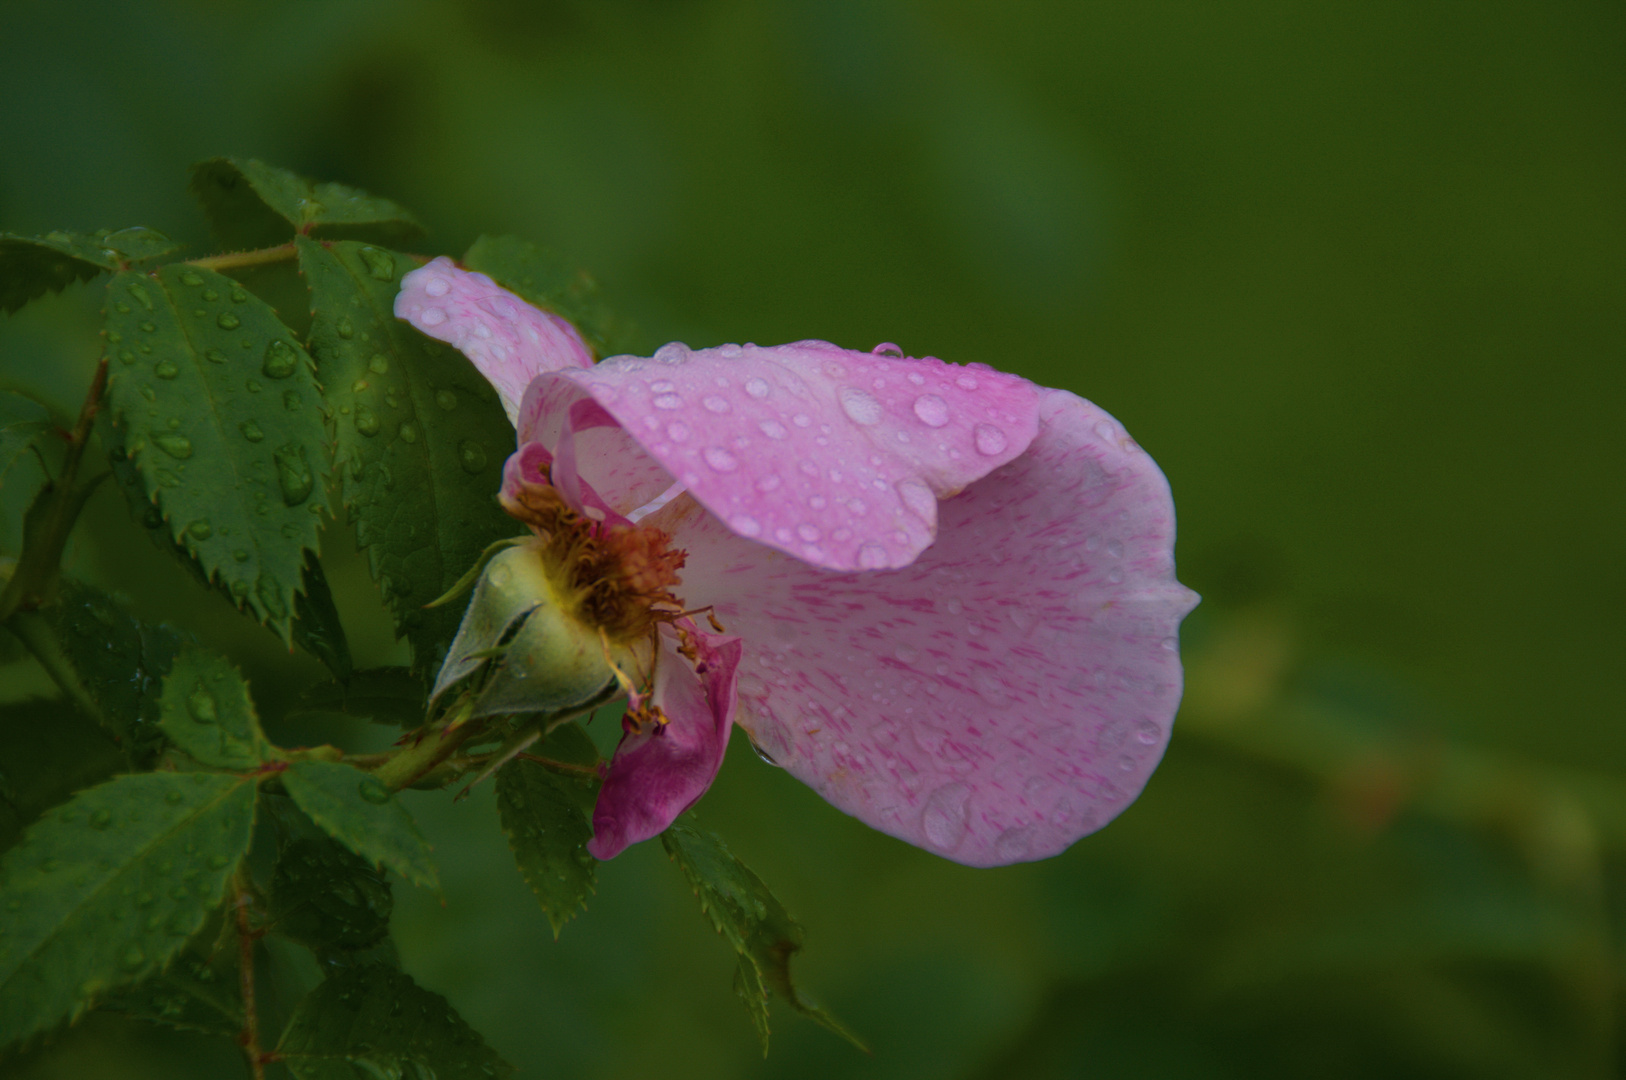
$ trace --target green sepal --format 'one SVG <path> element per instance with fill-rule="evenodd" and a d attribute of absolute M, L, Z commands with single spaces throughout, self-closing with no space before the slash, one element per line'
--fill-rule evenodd
<path fill-rule="evenodd" d="M 841 1021 L 801 994 L 791 979 L 789 964 L 792 956 L 802 948 L 804 932 L 757 875 L 736 858 L 717 835 L 699 830 L 679 821 L 660 834 L 663 847 L 685 874 L 711 923 L 739 954 L 741 967 L 736 976 L 735 990 L 747 1004 L 766 1051 L 768 1040 L 766 994 L 770 988 L 795 1009 L 866 1053 L 867 1045 Z"/>
<path fill-rule="evenodd" d="M 374 964 L 338 972 L 313 989 L 296 1007 L 276 1049 L 277 1057 L 297 1080 L 355 1080 L 359 1075 L 383 1077 L 431 1076 L 446 1080 L 491 1080 L 512 1075 L 513 1071 L 451 1007 L 444 997 L 419 987 L 407 974 Z"/>
<path fill-rule="evenodd" d="M 394 202 L 339 183 L 315 183 L 292 172 L 251 159 L 215 158 L 192 165 L 191 190 L 198 197 L 217 236 L 229 247 L 256 248 L 286 242 L 296 233 L 397 243 L 422 235 L 423 229 L 414 216 Z"/>
<path fill-rule="evenodd" d="M 226 883 L 251 843 L 255 791 L 252 783 L 231 774 L 158 772 L 120 776 L 83 792 L 39 820 L 0 863 L 0 1047 L 79 1015 L 107 990 L 145 978 L 162 969 L 221 901 Z"/>
<path fill-rule="evenodd" d="M 487 274 L 500 285 L 538 307 L 558 315 L 574 326 L 597 358 L 634 349 L 636 331 L 619 321 L 598 294 L 598 285 L 591 276 L 554 251 L 514 236 L 482 236 L 469 249 L 462 260 L 465 268 Z"/>
<path fill-rule="evenodd" d="M 232 598 L 289 640 L 296 593 L 304 571 L 304 551 L 318 549 L 327 456 L 321 394 L 309 357 L 271 308 L 231 279 L 205 269 L 174 264 L 150 274 L 123 271 L 110 283 L 106 319 L 110 365 L 108 397 L 117 431 L 113 441 L 136 466 L 145 494 L 168 524 L 169 536 L 195 558 L 211 581 L 223 582 Z"/>
<path fill-rule="evenodd" d="M 298 704 L 301 710 L 336 713 L 405 728 L 416 728 L 425 722 L 428 704 L 427 687 L 421 678 L 408 667 L 384 667 L 356 671 L 346 683 L 336 680 L 311 686 L 301 694 Z"/>
<path fill-rule="evenodd" d="M 11 313 L 49 291 L 59 291 L 76 281 L 87 281 L 104 272 L 119 269 L 131 263 L 176 251 L 176 245 L 154 230 L 137 227 L 115 231 L 102 230 L 89 235 L 57 231 L 38 237 L 26 237 L 0 232 L 0 311 Z"/>
<path fill-rule="evenodd" d="M 584 909 L 587 897 L 594 892 L 597 861 L 585 848 L 592 836 L 591 817 L 600 783 L 595 772 L 557 769 L 521 757 L 504 765 L 497 773 L 497 801 L 502 827 L 521 873 L 547 915 L 557 939 L 565 923 Z M 597 749 L 578 725 L 568 722 L 558 728 L 533 751 L 536 755 L 589 770 L 598 762 Z"/>
<path fill-rule="evenodd" d="M 401 274 L 415 265 L 409 256 L 354 242 L 319 243 L 302 237 L 297 241 L 300 268 L 312 293 L 311 347 L 326 391 L 332 425 L 332 443 L 344 501 L 374 575 L 396 620 L 397 633 L 409 638 L 418 670 L 436 668 L 458 628 L 459 611 L 452 607 L 424 610 L 426 605 L 449 590 L 490 544 L 513 535 L 517 527 L 496 502 L 502 463 L 513 447 L 512 430 L 492 388 L 464 356 L 395 319 L 393 308 Z"/>
<path fill-rule="evenodd" d="M 324 831 L 364 858 L 387 867 L 414 884 L 438 889 L 438 879 L 428 845 L 402 803 L 374 776 L 344 763 L 311 760 L 295 762 L 281 776 L 281 781 L 296 804 Z"/>
<path fill-rule="evenodd" d="M 160 724 L 166 736 L 182 751 L 207 766 L 244 771 L 256 769 L 268 760 L 281 756 L 261 731 L 247 685 L 236 669 L 224 658 L 193 645 L 183 648 L 165 679 L 160 704 Z"/>

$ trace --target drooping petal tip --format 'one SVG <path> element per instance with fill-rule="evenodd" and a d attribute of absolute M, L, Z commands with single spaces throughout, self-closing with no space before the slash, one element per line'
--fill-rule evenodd
<path fill-rule="evenodd" d="M 495 284 L 487 275 L 461 269 L 444 255 L 403 276 L 402 287 L 395 300 L 394 314 L 429 336 L 453 345 L 469 358 L 497 391 L 511 422 L 516 420 L 519 403 L 532 379 L 543 372 L 592 366 L 593 356 L 573 326 L 564 319 L 537 308 Z"/>

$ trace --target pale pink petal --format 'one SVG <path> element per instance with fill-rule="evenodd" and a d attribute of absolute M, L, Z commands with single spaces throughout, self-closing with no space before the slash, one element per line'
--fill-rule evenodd
<path fill-rule="evenodd" d="M 664 346 L 653 360 L 614 357 L 589 370 L 569 370 L 537 380 L 518 419 L 522 442 L 535 437 L 549 446 L 564 419 L 568 383 L 589 393 L 661 469 L 740 536 L 779 549 L 817 566 L 835 570 L 881 569 L 907 565 L 933 540 L 938 498 L 955 492 L 1022 454 L 1035 434 L 1037 389 L 1024 379 L 987 369 L 842 350 L 821 341 L 765 348 L 730 346 L 694 351 L 677 344 Z M 605 452 L 598 467 L 621 469 L 628 477 L 609 485 L 598 476 L 587 476 L 599 491 L 636 490 L 642 499 L 665 490 L 647 463 L 625 446 Z"/>
<path fill-rule="evenodd" d="M 673 485 L 673 478 L 583 387 L 560 375 L 548 375 L 534 380 L 523 398 L 516 422 L 521 454 L 530 453 L 533 464 L 543 459 L 527 447 L 540 447 L 548 459 L 558 456 L 562 445 L 569 443 L 569 460 L 556 463 L 553 481 L 573 507 L 581 511 L 578 482 L 591 489 L 611 512 L 627 517 Z M 505 486 L 527 471 L 505 470 Z"/>
<path fill-rule="evenodd" d="M 444 255 L 403 276 L 393 311 L 422 332 L 454 346 L 469 358 L 496 390 L 511 422 L 515 421 L 519 403 L 532 379 L 541 372 L 592 366 L 592 356 L 573 326 L 563 319 L 534 307 L 497 285 L 486 275 L 462 270 Z"/>
<path fill-rule="evenodd" d="M 727 747 L 735 706 L 735 684 L 741 652 L 739 639 L 691 631 L 701 651 L 699 670 L 678 653 L 673 635 L 663 634 L 652 703 L 664 712 L 669 722 L 658 732 L 624 736 L 607 772 L 593 815 L 594 836 L 586 847 L 595 858 L 610 859 L 629 845 L 656 836 L 705 793 L 718 773 Z"/>
<path fill-rule="evenodd" d="M 1182 690 L 1176 628 L 1197 598 L 1173 578 L 1173 505 L 1162 473 L 1107 413 L 1067 392 L 1047 389 L 1039 405 L 1039 431 L 1026 453 L 940 505 L 938 541 L 908 567 L 878 574 L 834 574 L 741 540 L 685 499 L 657 515 L 688 554 L 683 595 L 688 605 L 714 604 L 725 627 L 746 642 L 739 683 L 740 721 L 761 749 L 839 808 L 884 831 L 968 865 L 995 865 L 1047 857 L 1103 825 L 1135 798 L 1163 753 Z"/>

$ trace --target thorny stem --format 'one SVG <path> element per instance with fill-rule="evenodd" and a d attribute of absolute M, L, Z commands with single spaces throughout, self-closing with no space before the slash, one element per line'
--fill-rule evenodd
<path fill-rule="evenodd" d="M 233 881 L 235 915 L 238 930 L 240 991 L 244 1013 L 244 1027 L 238 1039 L 250 1066 L 253 1080 L 264 1080 L 264 1064 L 267 1058 L 260 1048 L 255 991 L 254 966 L 254 947 L 258 936 L 249 925 L 249 906 L 252 901 L 252 895 L 240 871 Z"/>
<path fill-rule="evenodd" d="M 466 701 L 454 709 L 450 720 L 442 726 L 424 729 L 410 737 L 413 741 L 393 755 L 376 769 L 374 776 L 393 792 L 410 786 L 454 754 L 462 743 L 485 727 L 481 724 L 467 722 L 474 706 L 472 701 Z"/>
<path fill-rule="evenodd" d="M 580 774 L 597 778 L 599 774 L 598 766 L 577 764 L 557 760 L 538 755 L 527 753 L 519 753 L 517 757 L 552 769 Z"/>
<path fill-rule="evenodd" d="M 298 255 L 294 241 L 285 244 L 266 248 L 202 257 L 186 261 L 187 265 L 218 271 L 230 270 L 291 260 Z"/>

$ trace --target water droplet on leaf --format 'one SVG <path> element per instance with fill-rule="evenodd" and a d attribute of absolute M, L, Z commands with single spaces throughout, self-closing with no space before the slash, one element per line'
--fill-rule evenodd
<path fill-rule="evenodd" d="M 267 347 L 262 367 L 263 374 L 269 378 L 278 379 L 289 377 L 295 370 L 297 359 L 295 352 L 285 341 L 273 340 Z"/>
<path fill-rule="evenodd" d="M 216 321 L 217 325 L 224 330 L 236 330 L 241 324 L 240 319 L 234 314 L 228 311 L 220 313 Z"/>

